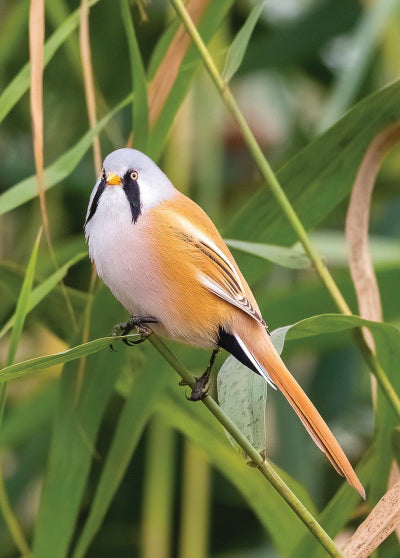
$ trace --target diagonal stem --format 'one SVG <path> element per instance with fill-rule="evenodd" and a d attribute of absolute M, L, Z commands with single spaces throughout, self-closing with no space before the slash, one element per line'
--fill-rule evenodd
<path fill-rule="evenodd" d="M 270 463 L 262 457 L 216 402 L 208 394 L 202 401 L 203 403 L 243 450 L 252 461 L 261 473 L 271 484 L 292 509 L 300 519 L 318 540 L 331 557 L 339 558 L 343 556 L 336 546 L 334 542 L 324 530 L 314 517 L 278 475 Z M 189 372 L 174 355 L 164 343 L 153 333 L 148 339 L 171 366 L 189 386 L 194 387 L 195 381 Z"/>
<path fill-rule="evenodd" d="M 256 139 L 235 100 L 227 84 L 222 78 L 196 27 L 181 0 L 170 0 L 186 28 L 202 59 L 204 64 L 226 105 L 239 126 L 249 150 L 262 175 L 283 211 L 291 224 L 320 278 L 329 292 L 340 312 L 346 315 L 353 314 L 320 255 L 312 244 L 304 227 L 263 153 Z M 356 334 L 356 341 L 363 356 L 372 372 L 376 377 L 382 390 L 400 421 L 400 399 L 387 378 L 384 371 L 379 362 L 377 357 L 366 344 L 362 336 Z"/>

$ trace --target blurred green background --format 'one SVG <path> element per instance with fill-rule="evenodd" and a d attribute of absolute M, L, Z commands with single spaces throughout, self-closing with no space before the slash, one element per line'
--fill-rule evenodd
<path fill-rule="evenodd" d="M 178 377 L 146 346 L 130 349 L 118 343 L 116 355 L 100 353 L 87 360 L 84 385 L 111 374 L 99 400 L 97 423 L 86 430 L 85 419 L 97 405 L 95 386 L 87 388 L 92 398 L 73 428 L 67 410 L 68 379 L 60 380 L 60 366 L 9 385 L 6 413 L 0 433 L 3 471 L 10 500 L 29 540 L 35 538 L 36 556 L 68 556 L 81 535 L 132 382 L 140 371 L 156 367 L 169 378 L 155 396 L 153 408 L 142 415 L 143 431 L 99 531 L 85 554 L 90 557 L 128 556 L 165 557 L 251 557 L 287 555 L 272 540 L 245 497 L 197 445 L 168 419 L 179 397 L 184 403 L 184 389 L 177 387 Z M 230 86 L 273 169 L 280 169 L 355 104 L 399 77 L 400 3 L 396 1 L 314 0 L 287 0 L 278 3 L 266 0 L 240 67 Z M 243 209 L 264 186 L 242 138 L 208 76 L 197 60 L 183 62 L 182 96 L 161 140 L 159 163 L 178 188 L 200 204 L 227 238 L 261 241 L 260 223 Z M 323 335 L 286 343 L 284 358 L 337 436 L 352 463 L 357 463 L 370 445 L 374 431 L 369 375 L 349 333 Z M 89 128 L 82 77 L 77 28 L 49 61 L 44 74 L 44 166 L 52 164 L 80 140 Z M 312 269 L 290 269 L 233 249 L 252 287 L 271 330 L 314 315 L 337 311 L 332 301 Z M 269 390 L 267 414 L 267 456 L 305 487 L 321 511 L 342 483 L 316 448 L 282 396 Z M 400 230 L 399 150 L 394 149 L 381 170 L 371 206 L 370 241 L 386 322 L 399 324 Z M 99 120 L 131 92 L 132 86 L 128 48 L 119 2 L 100 0 L 90 10 L 91 49 Z M 83 155 L 46 194 L 51 232 L 59 266 L 86 249 L 82 230 L 90 192 L 96 179 L 91 148 L 85 148 Z M 8 211 L 0 211 L 0 319 L 2 326 L 11 317 L 41 219 L 37 197 Z M 74 332 L 59 285 L 28 315 L 15 361 L 60 351 L 79 342 L 82 333 Z M 0 126 L 1 193 L 34 173 L 29 93 L 25 91 Z M 311 235 L 355 314 L 358 309 L 348 269 L 343 231 L 349 196 L 342 194 L 321 217 Z M 29 59 L 28 26 L 29 1 L 2 0 L 0 7 L 0 92 L 4 90 Z M 172 30 L 176 16 L 168 2 L 154 0 L 133 7 L 131 12 L 144 65 L 155 67 L 154 48 L 167 28 Z M 252 1 L 220 2 L 208 47 L 221 70 L 230 44 L 247 18 Z M 127 314 L 98 282 L 95 288 L 90 338 L 105 336 Z M 65 282 L 80 328 L 83 323 L 91 272 L 88 257 L 69 269 Z M 130 103 L 113 117 L 100 136 L 102 156 L 126 144 L 132 128 Z M 79 5 L 78 1 L 46 0 L 46 40 Z M 172 349 L 194 374 L 205 368 L 208 354 L 173 344 Z M 62 522 L 65 496 L 79 476 L 79 467 L 85 469 L 75 511 L 70 513 L 69 526 Z M 87 462 L 77 460 L 74 480 L 48 471 L 68 453 L 67 472 L 74 469 L 75 444 L 83 444 Z M 55 271 L 43 239 L 36 269 L 36 285 Z M 4 525 L 0 523 L 0 557 L 19 556 Z M 381 556 L 396 556 L 397 543 L 393 534 L 384 545 Z M 0 358 L 5 364 L 9 337 L 0 339 Z M 46 551 L 46 531 L 52 524 L 54 542 Z M 359 507 L 348 523 L 355 525 L 366 511 Z M 80 374 L 75 363 L 66 365 L 69 377 Z M 280 243 L 278 231 L 274 244 L 291 245 L 294 241 L 286 235 Z M 79 433 L 76 440 L 65 433 L 69 428 Z M 46 495 L 39 504 L 44 478 Z M 345 154 L 332 151 L 332 161 Z M 329 188 L 340 188 L 332 178 Z M 318 205 L 318 190 L 311 202 Z"/>

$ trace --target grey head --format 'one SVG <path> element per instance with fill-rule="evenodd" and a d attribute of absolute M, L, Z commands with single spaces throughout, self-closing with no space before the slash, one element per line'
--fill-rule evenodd
<path fill-rule="evenodd" d="M 105 158 L 102 171 L 94 187 L 89 203 L 85 226 L 89 223 L 100 205 L 105 203 L 109 206 L 114 202 L 118 204 L 129 204 L 133 222 L 137 221 L 141 214 L 163 201 L 172 197 L 176 191 L 174 187 L 167 177 L 150 157 L 137 150 L 129 148 L 123 148 L 112 152 Z"/>

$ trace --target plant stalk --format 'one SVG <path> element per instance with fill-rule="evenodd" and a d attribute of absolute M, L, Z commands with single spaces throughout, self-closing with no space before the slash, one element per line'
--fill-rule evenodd
<path fill-rule="evenodd" d="M 293 228 L 319 276 L 330 294 L 340 312 L 346 315 L 352 315 L 351 310 L 320 255 L 312 244 L 304 227 L 263 153 L 255 137 L 234 98 L 227 84 L 222 78 L 195 25 L 181 0 L 170 0 L 185 26 L 187 31 L 198 50 L 203 62 L 227 107 L 236 121 L 242 133 L 248 148 L 262 175 Z M 362 335 L 356 335 L 357 343 L 361 352 L 372 372 L 376 377 L 382 390 L 400 421 L 400 399 L 390 383 L 376 356 L 366 344 Z"/>
<path fill-rule="evenodd" d="M 202 401 L 203 403 L 232 437 L 259 470 L 263 476 L 267 479 L 326 550 L 330 556 L 337 558 L 343 558 L 342 554 L 336 546 L 334 542 L 324 530 L 314 517 L 278 475 L 270 463 L 263 458 L 231 420 L 217 403 L 208 394 Z M 171 366 L 189 386 L 193 387 L 196 382 L 189 372 L 180 362 L 163 342 L 153 333 L 148 339 Z"/>

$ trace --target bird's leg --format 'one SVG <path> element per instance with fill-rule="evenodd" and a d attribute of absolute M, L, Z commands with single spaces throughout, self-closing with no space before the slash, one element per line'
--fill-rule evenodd
<path fill-rule="evenodd" d="M 148 336 L 152 333 L 151 329 L 146 325 L 152 323 L 157 323 L 157 319 L 153 317 L 149 316 L 132 316 L 128 321 L 120 323 L 115 325 L 112 331 L 111 336 L 121 336 L 129 334 L 134 328 L 142 336 L 138 341 L 133 341 L 126 339 L 121 340 L 127 345 L 131 346 L 139 344 L 146 340 Z M 113 350 L 112 344 L 110 347 Z"/>
<path fill-rule="evenodd" d="M 200 378 L 196 378 L 196 382 L 192 389 L 192 393 L 187 399 L 191 401 L 198 401 L 202 399 L 208 395 L 211 371 L 216 357 L 220 350 L 219 348 L 213 350 L 210 360 L 207 367 L 205 371 Z M 180 385 L 185 385 L 185 382 L 180 382 Z"/>

